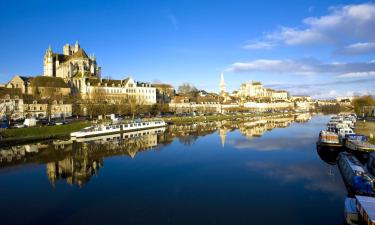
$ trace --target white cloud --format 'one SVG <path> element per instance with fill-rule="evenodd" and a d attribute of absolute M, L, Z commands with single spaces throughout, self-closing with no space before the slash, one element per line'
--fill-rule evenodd
<path fill-rule="evenodd" d="M 258 72 L 281 73 L 286 73 L 302 75 L 327 74 L 339 75 L 343 74 L 356 73 L 370 73 L 371 71 L 375 71 L 375 62 L 345 63 L 338 62 L 328 63 L 323 63 L 318 60 L 312 59 L 290 60 L 291 59 L 281 60 L 260 59 L 247 62 L 237 62 L 232 64 L 226 71 L 231 72 Z"/>
<path fill-rule="evenodd" d="M 260 59 L 248 62 L 237 62 L 231 65 L 227 70 L 227 71 L 234 72 L 267 72 L 280 73 L 291 72 L 301 74 L 308 74 L 312 72 L 313 72 L 313 68 L 306 64 L 301 63 L 293 60 L 277 60 L 261 59 Z"/>
<path fill-rule="evenodd" d="M 350 5 L 335 7 L 331 7 L 328 14 L 320 17 L 308 17 L 303 20 L 301 26 L 297 27 L 282 26 L 275 30 L 267 33 L 259 41 L 259 43 L 267 43 L 293 45 L 309 45 L 314 44 L 319 45 L 326 44 L 331 45 L 335 48 L 342 48 L 339 46 L 346 46 L 351 43 L 357 43 L 342 51 L 337 52 L 360 54 L 365 54 L 374 51 L 374 47 L 371 42 L 375 42 L 375 4 L 371 3 L 364 3 L 366 4 Z"/>
<path fill-rule="evenodd" d="M 375 75 L 375 71 L 368 71 L 364 72 L 354 72 L 342 74 L 337 77 L 347 78 L 351 78 L 368 77 L 374 77 Z"/>
<path fill-rule="evenodd" d="M 266 49 L 270 49 L 274 47 L 276 45 L 270 42 L 260 41 L 251 41 L 242 47 L 245 49 L 251 50 Z"/>
<path fill-rule="evenodd" d="M 338 50 L 337 53 L 347 55 L 358 55 L 370 53 L 375 52 L 375 42 L 363 42 L 365 43 L 360 42 L 358 43 L 352 44 L 347 46 L 342 49 Z"/>

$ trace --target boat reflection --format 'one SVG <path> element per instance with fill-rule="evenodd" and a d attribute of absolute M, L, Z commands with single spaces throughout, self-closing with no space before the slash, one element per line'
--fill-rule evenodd
<path fill-rule="evenodd" d="M 317 152 L 321 160 L 330 165 L 336 165 L 338 161 L 339 157 L 340 150 L 333 150 L 329 148 L 331 147 L 318 146 L 317 144 Z"/>

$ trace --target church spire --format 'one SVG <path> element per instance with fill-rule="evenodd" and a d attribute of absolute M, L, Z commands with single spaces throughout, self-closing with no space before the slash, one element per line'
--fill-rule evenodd
<path fill-rule="evenodd" d="M 226 86 L 225 88 L 226 84 L 225 86 L 224 75 L 224 74 L 222 71 L 220 79 L 220 94 L 224 94 L 226 91 Z"/>

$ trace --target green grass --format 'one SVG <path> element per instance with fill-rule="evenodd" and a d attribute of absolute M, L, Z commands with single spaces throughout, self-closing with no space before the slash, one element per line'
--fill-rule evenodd
<path fill-rule="evenodd" d="M 37 127 L 22 128 L 14 129 L 8 129 L 1 132 L 2 140 L 0 141 L 5 142 L 13 141 L 30 140 L 36 139 L 38 140 L 43 139 L 47 139 L 66 136 L 72 132 L 77 131 L 89 125 L 89 122 L 77 122 L 72 124 L 62 125 L 51 126 Z"/>

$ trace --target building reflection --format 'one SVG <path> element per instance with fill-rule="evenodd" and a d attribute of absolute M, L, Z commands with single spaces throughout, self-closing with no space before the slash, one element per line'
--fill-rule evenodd
<path fill-rule="evenodd" d="M 295 115 L 289 114 L 291 115 L 281 115 L 265 117 L 255 117 L 252 121 L 248 121 L 240 124 L 239 129 L 240 132 L 250 140 L 254 137 L 259 137 L 263 135 L 268 131 L 270 131 L 276 128 L 285 128 L 289 126 L 294 122 L 306 122 L 310 120 L 311 118 L 310 114 L 299 114 Z"/>
<path fill-rule="evenodd" d="M 221 146 L 224 148 L 226 141 L 227 134 L 238 129 L 245 136 L 250 139 L 255 136 L 261 136 L 266 132 L 275 128 L 287 127 L 298 118 L 299 122 L 308 120 L 310 117 L 306 116 L 298 117 L 291 115 L 285 115 L 282 116 L 256 117 L 222 121 L 204 122 L 185 125 L 171 125 L 167 128 L 160 128 L 117 134 L 86 138 L 75 140 L 56 140 L 39 143 L 9 147 L 5 149 L 0 149 L 0 169 L 5 168 L 12 168 L 16 166 L 32 164 L 45 164 L 48 178 L 52 186 L 55 186 L 57 182 L 64 181 L 71 185 L 83 186 L 90 180 L 92 176 L 97 175 L 104 164 L 104 159 L 113 156 L 127 156 L 133 159 L 140 152 L 152 150 L 159 150 L 176 140 L 185 145 L 190 146 L 200 137 L 218 132 L 220 138 Z"/>

